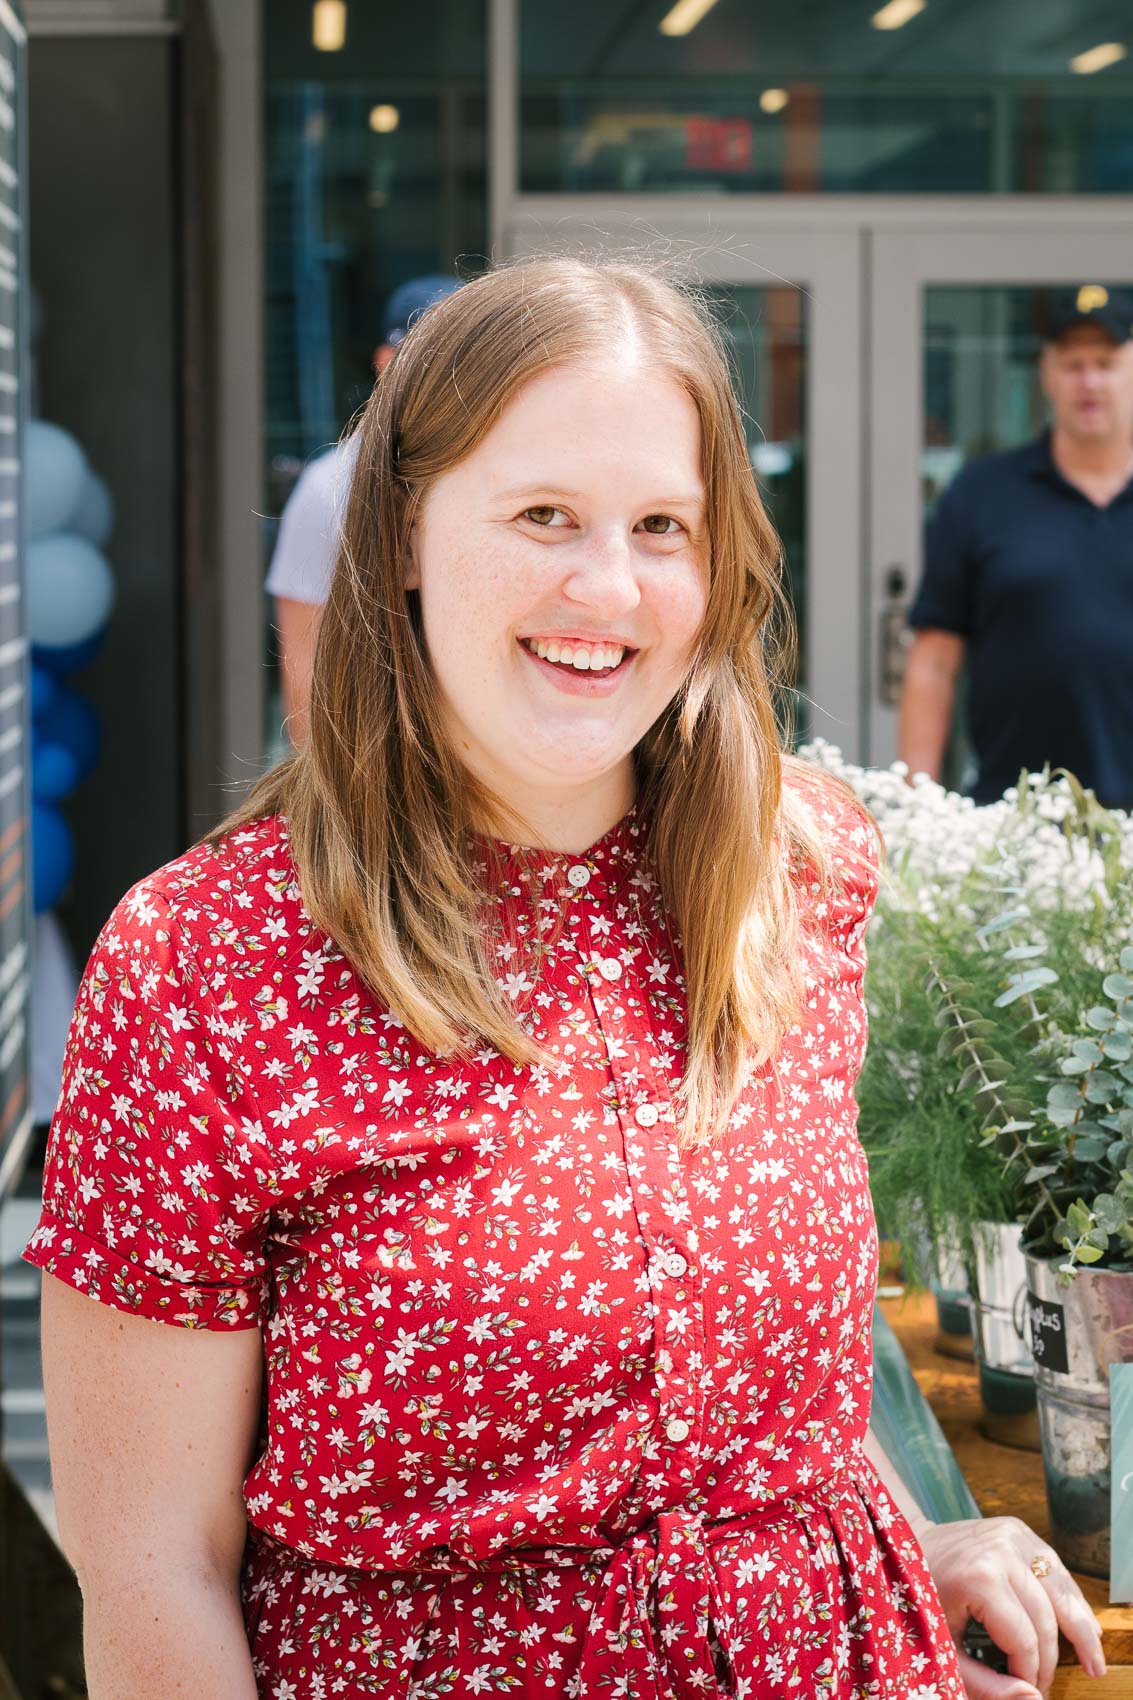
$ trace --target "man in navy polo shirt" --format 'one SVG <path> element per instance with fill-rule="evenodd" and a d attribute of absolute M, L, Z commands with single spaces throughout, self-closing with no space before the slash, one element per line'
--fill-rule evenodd
<path fill-rule="evenodd" d="M 939 777 L 951 729 L 957 684 L 968 664 L 968 733 L 979 771 L 970 792 L 980 804 L 993 801 L 1018 780 L 1021 768 L 1067 767 L 1108 806 L 1133 809 L 1133 300 L 1095 284 L 1052 296 L 1039 372 L 1053 421 L 1049 432 L 1025 448 L 975 461 L 962 470 L 941 499 L 927 533 L 924 575 L 908 620 L 915 633 L 907 659 L 900 719 L 900 755 L 911 771 Z"/>

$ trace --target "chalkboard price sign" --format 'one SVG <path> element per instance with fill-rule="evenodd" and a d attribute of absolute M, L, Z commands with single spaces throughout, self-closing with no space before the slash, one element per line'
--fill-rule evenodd
<path fill-rule="evenodd" d="M 1036 1363 L 1048 1370 L 1065 1374 L 1069 1370 L 1065 1325 L 1064 1306 L 1038 1299 L 1033 1293 L 1027 1293 L 1032 1349 Z"/>

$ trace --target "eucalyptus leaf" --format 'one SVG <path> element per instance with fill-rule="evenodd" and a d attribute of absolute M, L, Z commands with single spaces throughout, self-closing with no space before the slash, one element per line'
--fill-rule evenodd
<path fill-rule="evenodd" d="M 1091 1218 L 1089 1209 L 1081 1199 L 1076 1199 L 1069 1207 L 1066 1213 L 1066 1217 L 1069 1228 L 1078 1235 L 1085 1235 L 1091 1227 Z"/>
<path fill-rule="evenodd" d="M 1101 1161 L 1106 1157 L 1108 1149 L 1108 1141 L 1101 1137 L 1088 1135 L 1084 1137 L 1075 1137 L 1072 1155 L 1077 1162 L 1090 1163 Z"/>
<path fill-rule="evenodd" d="M 1099 1069 L 1085 1079 L 1084 1090 L 1087 1101 L 1093 1104 L 1108 1104 L 1113 1101 L 1120 1089 L 1120 1082 L 1115 1074 Z"/>
<path fill-rule="evenodd" d="M 1133 979 L 1124 973 L 1115 973 L 1107 976 L 1103 982 L 1103 991 L 1106 996 L 1116 1001 L 1133 998 Z"/>
<path fill-rule="evenodd" d="M 1002 931 L 1006 930 L 1022 921 L 1030 919 L 1030 914 L 1028 910 L 1021 908 L 1016 908 L 1005 912 L 977 930 L 976 936 L 982 940 Z"/>
<path fill-rule="evenodd" d="M 1048 1110 L 1057 1109 L 1079 1110 L 1083 1105 L 1084 1100 L 1081 1088 L 1071 1082 L 1058 1082 L 1051 1086 L 1048 1092 L 1046 1101 Z"/>
<path fill-rule="evenodd" d="M 1095 1196 L 1093 1203 L 1094 1216 L 1100 1228 L 1111 1233 L 1119 1232 L 1127 1221 L 1127 1212 L 1123 1204 L 1114 1194 L 1100 1193 Z"/>
<path fill-rule="evenodd" d="M 1006 990 L 995 999 L 995 1007 L 1007 1007 L 1021 997 L 1027 996 L 1044 986 L 1056 983 L 1059 977 L 1057 972 L 1046 966 L 1029 970 L 1013 979 Z"/>

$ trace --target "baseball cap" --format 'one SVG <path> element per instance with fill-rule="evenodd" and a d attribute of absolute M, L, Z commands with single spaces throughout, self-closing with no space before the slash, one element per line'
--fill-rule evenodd
<path fill-rule="evenodd" d="M 1096 325 L 1117 345 L 1133 339 L 1133 296 L 1098 283 L 1087 283 L 1074 288 L 1054 290 L 1050 292 L 1043 322 L 1043 339 L 1048 342 L 1056 342 L 1071 328 L 1078 325 Z"/>
<path fill-rule="evenodd" d="M 446 274 L 428 274 L 406 281 L 393 291 L 386 303 L 383 340 L 388 344 L 395 346 L 402 341 L 415 321 L 429 308 L 461 287 L 461 280 Z"/>

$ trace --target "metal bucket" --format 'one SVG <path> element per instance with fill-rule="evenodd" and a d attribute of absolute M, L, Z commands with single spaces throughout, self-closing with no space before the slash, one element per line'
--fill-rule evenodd
<path fill-rule="evenodd" d="M 1026 1262 L 1041 1440 L 1053 1545 L 1069 1568 L 1105 1578 L 1110 1568 L 1110 1416 L 1109 1365 L 1133 1360 L 1133 1274 L 1080 1268 L 1068 1285 L 1059 1285 L 1057 1261 L 1027 1255 Z"/>
<path fill-rule="evenodd" d="M 987 1408 L 999 1414 L 1018 1414 L 1032 1409 L 1035 1402 L 1034 1365 L 1026 1328 L 1027 1271 L 1020 1245 L 1020 1225 L 981 1221 L 974 1233 L 975 1265 L 970 1276 L 975 1346 L 980 1372 L 981 1395 Z"/>

